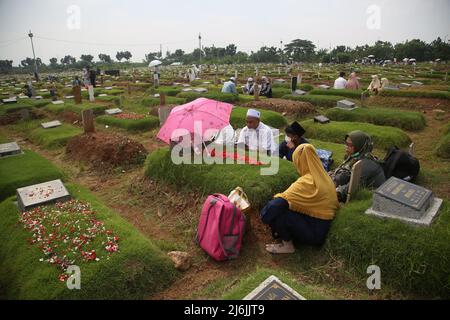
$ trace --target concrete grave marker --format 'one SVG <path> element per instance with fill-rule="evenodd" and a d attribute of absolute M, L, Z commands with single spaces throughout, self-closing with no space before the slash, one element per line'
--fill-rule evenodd
<path fill-rule="evenodd" d="M 17 103 L 17 98 L 15 97 L 11 98 L 5 99 L 2 100 L 3 103 L 8 104 Z"/>
<path fill-rule="evenodd" d="M 53 121 L 44 123 L 41 123 L 41 126 L 45 129 L 47 129 L 61 126 L 63 124 L 58 120 Z"/>
<path fill-rule="evenodd" d="M 105 97 L 109 95 L 106 94 L 99 94 L 98 97 Z"/>
<path fill-rule="evenodd" d="M 384 89 L 385 90 L 399 90 L 399 87 L 397 86 L 391 85 L 387 85 L 389 86 L 385 86 Z"/>
<path fill-rule="evenodd" d="M 407 88 L 411 87 L 411 84 L 406 83 L 402 83 L 398 86 L 401 88 Z"/>
<path fill-rule="evenodd" d="M 307 93 L 305 91 L 298 89 L 294 91 L 293 94 L 293 95 L 297 96 L 304 95 Z"/>
<path fill-rule="evenodd" d="M 205 88 L 197 88 L 193 89 L 194 92 L 201 93 L 205 93 L 209 91 Z"/>
<path fill-rule="evenodd" d="M 41 96 L 35 96 L 34 99 L 39 100 L 43 99 L 43 97 Z"/>
<path fill-rule="evenodd" d="M 115 108 L 111 109 L 105 110 L 105 113 L 108 115 L 113 115 L 122 113 L 122 110 L 118 108 Z"/>
<path fill-rule="evenodd" d="M 315 117 L 314 118 L 314 122 L 317 122 L 321 124 L 325 124 L 330 122 L 330 119 L 322 115 L 320 115 Z"/>
<path fill-rule="evenodd" d="M 60 100 L 55 100 L 57 101 L 52 101 L 52 104 L 57 105 L 64 104 L 64 101 Z"/>
<path fill-rule="evenodd" d="M 4 157 L 9 156 L 20 154 L 22 153 L 21 149 L 16 142 L 9 142 L 11 143 L 0 144 L 0 158 Z"/>
<path fill-rule="evenodd" d="M 72 88 L 72 91 L 74 98 L 76 104 L 81 104 L 82 102 L 81 90 L 81 86 L 77 85 Z"/>
<path fill-rule="evenodd" d="M 318 88 L 321 89 L 326 89 L 324 90 L 330 89 L 330 86 L 322 84 L 323 85 L 319 85 Z"/>
<path fill-rule="evenodd" d="M 65 99 L 74 99 L 74 96 L 72 95 L 67 95 L 69 96 L 65 96 Z"/>
<path fill-rule="evenodd" d="M 190 88 L 185 88 L 181 90 L 183 91 L 181 92 L 191 92 L 194 90 Z"/>
<path fill-rule="evenodd" d="M 414 81 L 410 84 L 413 86 L 422 86 L 423 84 L 423 83 L 418 81 Z"/>
<path fill-rule="evenodd" d="M 348 110 L 352 110 L 356 108 L 355 103 L 352 102 L 348 100 L 342 100 L 337 102 L 337 108 Z"/>
<path fill-rule="evenodd" d="M 423 226 L 429 226 L 437 215 L 440 207 L 442 203 L 442 199 L 436 198 L 430 190 L 394 177 L 392 177 L 388 180 L 374 192 L 373 199 L 373 204 L 371 208 L 366 211 L 366 214 L 387 218 L 397 219 L 411 224 Z"/>
<path fill-rule="evenodd" d="M 306 299 L 289 286 L 282 282 L 276 277 L 272 275 L 263 282 L 255 289 L 242 300 L 306 300 Z"/>
<path fill-rule="evenodd" d="M 26 211 L 31 209 L 37 206 L 50 203 L 67 201 L 71 199 L 71 197 L 69 193 L 63 184 L 60 179 L 56 180 L 50 181 L 43 183 L 16 189 L 16 194 L 19 207 L 21 211 Z"/>

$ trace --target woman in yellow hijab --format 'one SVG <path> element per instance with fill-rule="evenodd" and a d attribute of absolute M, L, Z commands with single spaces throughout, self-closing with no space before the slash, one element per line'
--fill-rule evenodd
<path fill-rule="evenodd" d="M 295 249 L 293 244 L 293 240 L 303 244 L 314 245 L 320 245 L 324 242 L 332 221 L 335 215 L 335 212 L 339 205 L 334 183 L 324 169 L 321 161 L 316 152 L 316 149 L 310 144 L 302 144 L 294 150 L 293 158 L 293 162 L 300 176 L 287 190 L 274 196 L 274 199 L 267 204 L 263 209 L 261 213 L 261 218 L 263 222 L 271 227 L 274 237 L 283 240 L 278 244 L 270 244 L 266 245 L 266 250 L 272 253 L 293 253 Z"/>

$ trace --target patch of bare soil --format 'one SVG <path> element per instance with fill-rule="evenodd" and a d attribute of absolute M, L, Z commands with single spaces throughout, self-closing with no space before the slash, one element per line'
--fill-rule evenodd
<path fill-rule="evenodd" d="M 270 110 L 285 114 L 286 115 L 293 115 L 299 117 L 309 114 L 312 114 L 316 112 L 315 108 L 312 104 L 308 102 L 294 101 L 283 99 L 265 99 L 267 100 L 255 101 L 249 102 L 243 105 L 244 107 L 253 108 L 257 108 Z"/>
<path fill-rule="evenodd" d="M 134 141 L 125 136 L 116 134 L 97 132 L 99 133 L 85 134 L 72 138 L 68 143 L 66 147 L 66 154 L 73 159 L 78 160 L 82 162 L 91 164 L 93 168 L 103 171 L 107 169 L 118 167 L 128 167 L 134 165 L 143 163 L 148 153 L 142 144 Z"/>

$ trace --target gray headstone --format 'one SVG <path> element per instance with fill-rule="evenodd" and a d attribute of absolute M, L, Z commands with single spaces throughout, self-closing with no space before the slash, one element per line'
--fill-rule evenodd
<path fill-rule="evenodd" d="M 352 110 L 356 108 L 355 103 L 352 102 L 348 100 L 342 100 L 337 102 L 337 108 L 345 109 L 348 110 Z"/>
<path fill-rule="evenodd" d="M 41 96 L 35 96 L 34 99 L 39 100 L 43 99 L 43 97 Z"/>
<path fill-rule="evenodd" d="M 301 95 L 305 95 L 306 93 L 305 91 L 298 89 L 294 91 L 293 94 L 294 95 L 298 96 Z"/>
<path fill-rule="evenodd" d="M 276 277 L 272 275 L 263 282 L 255 289 L 242 300 L 306 300 L 306 299 L 289 286 L 282 282 Z"/>
<path fill-rule="evenodd" d="M 432 191 L 422 187 L 391 176 L 391 178 L 387 181 L 374 192 L 372 208 L 368 209 L 365 213 L 381 217 L 398 219 L 412 224 L 429 226 L 437 214 L 443 199 L 434 198 Z"/>
<path fill-rule="evenodd" d="M 315 117 L 314 118 L 314 122 L 317 122 L 321 124 L 325 124 L 330 122 L 330 119 L 322 115 L 320 115 Z"/>
<path fill-rule="evenodd" d="M 31 209 L 37 206 L 50 203 L 67 201 L 72 198 L 60 179 L 51 181 L 17 189 L 16 192 L 17 197 L 18 205 L 21 211 L 26 211 Z"/>
<path fill-rule="evenodd" d="M 105 110 L 105 113 L 108 115 L 113 115 L 122 113 L 122 110 L 118 108 L 115 108 L 111 109 Z"/>
<path fill-rule="evenodd" d="M 274 83 L 279 84 L 283 84 L 287 81 L 286 80 L 282 79 L 276 79 L 275 78 Z"/>
<path fill-rule="evenodd" d="M 411 84 L 406 83 L 402 83 L 398 86 L 401 88 L 407 88 L 411 87 Z"/>
<path fill-rule="evenodd" d="M 324 85 L 319 85 L 318 88 L 323 89 L 330 89 L 330 86 L 326 85 L 322 84 Z"/>
<path fill-rule="evenodd" d="M 65 96 L 65 99 L 74 99 L 74 96 L 72 95 L 68 95 L 70 96 Z"/>
<path fill-rule="evenodd" d="M 57 105 L 64 104 L 64 101 L 60 100 L 56 100 L 58 101 L 52 101 L 52 104 Z"/>
<path fill-rule="evenodd" d="M 107 90 L 111 90 L 114 88 L 112 87 L 106 87 L 103 89 Z M 84 91 L 86 91 L 85 89 Z"/>
<path fill-rule="evenodd" d="M 105 97 L 109 95 L 106 94 L 99 94 L 98 97 Z"/>
<path fill-rule="evenodd" d="M 205 88 L 197 88 L 193 89 L 194 92 L 201 93 L 205 93 L 209 91 Z"/>
<path fill-rule="evenodd" d="M 22 153 L 21 149 L 16 142 L 12 142 L 10 143 L 0 144 L 0 158 L 13 155 L 20 154 Z"/>
<path fill-rule="evenodd" d="M 190 84 L 184 84 L 181 86 L 186 87 L 190 87 Z"/>
<path fill-rule="evenodd" d="M 194 91 L 190 88 L 186 88 L 181 90 L 183 91 L 181 92 L 190 92 Z"/>
<path fill-rule="evenodd" d="M 413 86 L 422 86 L 423 84 L 423 83 L 418 81 L 414 81 L 410 84 Z"/>
<path fill-rule="evenodd" d="M 41 126 L 45 129 L 47 129 L 57 127 L 62 125 L 62 123 L 58 120 L 53 121 L 44 123 L 41 123 Z"/>

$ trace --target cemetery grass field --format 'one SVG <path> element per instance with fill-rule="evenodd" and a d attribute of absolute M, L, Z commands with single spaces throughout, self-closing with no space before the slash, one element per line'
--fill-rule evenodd
<path fill-rule="evenodd" d="M 281 160 L 278 174 L 274 176 L 259 176 L 260 167 L 244 165 L 174 165 L 170 160 L 167 146 L 156 139 L 159 128 L 157 113 L 160 100 L 153 94 L 166 93 L 166 105 L 179 105 L 202 95 L 237 105 L 230 116 L 233 127 L 244 127 L 246 108 L 241 105 L 254 100 L 251 96 L 221 95 L 219 86 L 202 84 L 205 80 L 213 82 L 211 75 L 191 83 L 192 87 L 209 88 L 207 95 L 181 91 L 181 86 L 171 86 L 170 82 L 182 82 L 171 73 L 163 74 L 164 85 L 154 91 L 147 70 L 143 70 L 138 83 L 129 93 L 126 84 L 132 76 L 125 74 L 118 79 L 110 77 L 103 86 L 112 86 L 113 90 L 98 89 L 96 101 L 91 104 L 85 97 L 79 106 L 66 99 L 64 105 L 52 105 L 49 100 L 0 106 L 0 116 L 15 115 L 23 108 L 30 109 L 31 120 L 0 125 L 0 143 L 16 141 L 26 153 L 15 157 L 0 158 L 0 289 L 0 298 L 81 299 L 241 299 L 270 275 L 275 275 L 308 299 L 448 299 L 450 294 L 450 102 L 447 97 L 450 89 L 450 83 L 443 80 L 445 73 L 432 75 L 421 66 L 415 79 L 424 83 L 420 88 L 406 89 L 366 98 L 363 107 L 350 112 L 334 109 L 337 101 L 348 99 L 360 106 L 361 91 L 342 91 L 317 89 L 320 84 L 332 85 L 339 68 L 329 65 L 318 80 L 314 72 L 304 73 L 304 80 L 298 88 L 308 92 L 302 96 L 289 95 L 289 83 L 274 85 L 274 92 L 282 98 L 308 102 L 314 106 L 315 113 L 288 115 L 261 108 L 263 122 L 281 130 L 280 142 L 284 138 L 283 128 L 294 120 L 300 121 L 307 131 L 306 138 L 317 147 L 333 151 L 334 167 L 340 163 L 345 154 L 344 135 L 357 128 L 371 134 L 375 143 L 375 156 L 384 157 L 386 148 L 396 145 L 405 149 L 414 141 L 416 154 L 421 164 L 421 172 L 416 183 L 430 189 L 444 201 L 439 217 L 431 228 L 417 228 L 394 221 L 386 221 L 364 215 L 364 211 L 371 206 L 371 193 L 364 189 L 353 201 L 338 211 L 325 245 L 321 247 L 297 246 L 296 254 L 281 256 L 269 255 L 263 247 L 272 240 L 269 230 L 259 221 L 259 210 L 274 194 L 284 190 L 298 176 L 292 164 Z M 18 224 L 18 211 L 13 202 L 16 187 L 61 178 L 75 198 L 87 201 L 96 209 L 101 220 L 120 235 L 120 251 L 109 260 L 91 264 L 85 263 L 86 271 L 80 292 L 69 292 L 58 279 L 58 270 L 53 266 L 39 261 L 40 252 L 26 241 L 30 234 Z M 246 214 L 248 223 L 242 251 L 238 259 L 223 263 L 215 263 L 195 243 L 196 230 L 203 202 L 208 194 L 220 192 L 226 194 L 238 185 L 244 188 L 252 203 L 252 210 Z M 96 132 L 103 134 L 118 133 L 142 144 L 148 153 L 146 162 L 126 167 L 118 166 L 105 172 L 84 161 L 78 161 L 66 154 L 66 141 L 82 133 L 80 113 L 86 108 L 93 108 L 96 114 Z M 152 120 L 152 124 L 137 124 L 103 115 L 104 109 L 119 107 L 126 113 L 134 113 Z M 359 72 L 361 78 L 366 79 L 377 72 L 386 75 L 393 84 L 413 80 L 400 78 L 404 71 L 369 66 Z M 167 253 L 175 250 L 186 251 L 192 256 L 192 267 L 183 273 L 175 269 Z M 380 265 L 382 272 L 382 289 L 371 291 L 366 288 L 367 267 L 373 264 Z M 46 131 L 39 127 L 41 122 L 61 120 L 64 126 Z M 320 114 L 328 116 L 333 122 L 324 125 L 314 124 L 312 117 Z M 273 72 L 272 78 L 289 79 L 287 74 Z M 438 117 L 435 108 L 444 111 Z M 232 75 L 223 73 L 222 80 Z M 97 97 L 101 93 L 107 93 L 107 97 Z M 73 118 L 67 116 L 68 112 L 76 114 Z"/>

